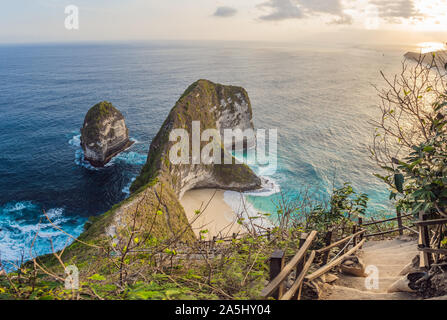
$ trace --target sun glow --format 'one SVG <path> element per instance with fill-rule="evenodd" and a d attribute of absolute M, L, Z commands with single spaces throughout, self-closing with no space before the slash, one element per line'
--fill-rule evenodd
<path fill-rule="evenodd" d="M 446 44 L 439 42 L 422 42 L 424 43 L 419 43 L 418 46 L 421 50 L 422 53 L 426 53 L 444 50 L 446 50 Z"/>
<path fill-rule="evenodd" d="M 418 14 L 411 23 L 418 31 L 447 31 L 447 1 L 443 0 L 415 0 L 414 3 L 416 11 Z"/>

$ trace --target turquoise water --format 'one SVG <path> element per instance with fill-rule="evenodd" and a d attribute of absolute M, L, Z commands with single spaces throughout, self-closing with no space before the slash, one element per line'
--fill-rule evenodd
<path fill-rule="evenodd" d="M 370 194 L 372 210 L 388 210 L 387 190 L 372 174 L 376 167 L 369 159 L 367 148 L 372 134 L 367 121 L 377 115 L 376 105 L 378 101 L 371 83 L 380 83 L 379 70 L 396 73 L 406 49 L 400 47 L 339 46 L 330 48 L 304 44 L 292 47 L 257 44 L 223 43 L 152 42 L 140 43 L 0 46 L 0 207 L 0 253 L 2 261 L 15 261 L 31 257 L 29 246 L 37 231 L 38 235 L 33 255 L 51 252 L 51 238 L 58 250 L 71 240 L 50 226 L 43 213 L 43 208 L 55 224 L 77 237 L 82 231 L 82 225 L 89 216 L 101 214 L 126 197 L 131 183 L 145 162 L 149 145 L 168 113 L 184 90 L 197 79 L 204 78 L 217 82 L 244 86 L 247 90 L 252 102 L 255 126 L 264 129 L 278 129 L 278 171 L 258 173 L 275 181 L 275 188 L 294 198 L 302 188 L 312 188 L 320 196 L 328 196 L 334 180 L 337 186 L 348 180 L 360 191 Z M 79 131 L 85 114 L 90 107 L 101 100 L 109 100 L 124 113 L 132 137 L 136 142 L 131 148 L 117 157 L 104 169 L 95 169 L 85 163 L 79 144 Z M 274 211 L 275 195 L 268 191 L 262 195 L 248 195 L 249 200 L 261 211 Z"/>

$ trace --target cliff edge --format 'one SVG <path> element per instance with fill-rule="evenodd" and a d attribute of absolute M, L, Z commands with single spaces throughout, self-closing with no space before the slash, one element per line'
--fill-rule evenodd
<path fill-rule="evenodd" d="M 170 141 L 170 136 L 174 129 L 182 129 L 189 134 L 190 143 L 192 143 L 193 121 L 199 122 L 201 130 L 212 129 L 223 134 L 226 129 L 238 129 L 242 130 L 253 129 L 251 104 L 247 93 L 243 88 L 216 84 L 207 80 L 199 80 L 190 86 L 176 103 L 156 136 L 151 143 L 147 161 L 131 188 L 131 196 L 104 214 L 90 219 L 86 226 L 86 231 L 79 237 L 82 241 L 97 242 L 101 239 L 119 239 L 125 236 L 127 228 L 137 212 L 138 224 L 158 239 L 179 238 L 185 241 L 194 241 L 195 235 L 190 227 L 184 210 L 179 200 L 186 191 L 195 188 L 217 188 L 241 191 L 257 189 L 261 187 L 261 180 L 247 165 L 237 162 L 225 146 L 225 142 L 218 137 L 212 141 L 221 151 L 223 156 L 231 158 L 231 164 L 194 164 L 190 163 L 176 164 L 171 163 L 169 154 L 176 141 Z M 228 146 L 235 144 L 246 148 L 254 145 L 254 137 L 239 136 L 227 141 Z M 210 141 L 201 141 L 201 148 Z M 188 160 L 193 161 L 192 156 L 190 152 Z"/>

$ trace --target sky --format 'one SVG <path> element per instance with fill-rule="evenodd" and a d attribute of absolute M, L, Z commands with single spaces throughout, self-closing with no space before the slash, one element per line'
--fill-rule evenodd
<path fill-rule="evenodd" d="M 304 39 L 328 41 L 335 38 L 345 40 L 358 39 L 394 42 L 398 40 L 407 42 L 428 41 L 447 41 L 447 0 L 124 0 L 2 0 L 0 4 L 0 43 L 19 42 L 97 41 L 126 40 L 196 40 L 273 41 L 296 42 Z M 71 4 L 79 9 L 79 30 L 67 30 L 65 26 L 66 15 L 65 8 Z"/>

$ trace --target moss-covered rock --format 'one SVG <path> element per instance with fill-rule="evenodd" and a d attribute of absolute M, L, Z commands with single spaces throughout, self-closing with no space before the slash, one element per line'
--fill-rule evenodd
<path fill-rule="evenodd" d="M 133 144 L 129 139 L 128 129 L 125 123 L 124 117 L 121 112 L 117 109 L 109 102 L 104 101 L 95 105 L 87 112 L 81 132 L 81 145 L 84 151 L 85 157 L 93 166 L 101 167 L 108 163 L 114 156 L 131 146 Z"/>
<path fill-rule="evenodd" d="M 261 187 L 261 181 L 247 165 L 238 163 L 228 152 L 221 141 L 215 141 L 221 149 L 223 154 L 229 155 L 233 164 L 199 164 L 195 165 L 187 164 L 174 165 L 170 162 L 169 151 L 174 142 L 169 141 L 170 131 L 176 128 L 184 128 L 191 134 L 192 121 L 200 121 L 201 129 L 215 129 L 221 132 L 225 129 L 253 129 L 252 112 L 248 95 L 243 88 L 216 84 L 206 80 L 199 80 L 189 87 L 175 105 L 151 144 L 147 162 L 132 187 L 132 193 L 129 198 L 116 205 L 103 215 L 91 218 L 79 240 L 95 245 L 101 245 L 125 237 L 135 220 L 140 228 L 139 232 L 150 235 L 162 241 L 176 239 L 186 242 L 194 241 L 195 237 L 179 199 L 185 191 L 194 188 L 218 188 L 241 191 L 255 189 Z M 93 107 L 87 114 L 83 130 L 83 143 L 89 146 L 89 140 L 102 134 L 107 123 L 124 120 L 120 112 L 109 103 L 103 102 Z M 77 264 L 90 263 L 97 253 L 95 249 L 81 245 L 78 241 L 64 251 L 64 257 Z M 46 261 L 52 261 L 52 256 L 46 256 Z M 247 145 L 254 141 L 246 141 Z"/>
<path fill-rule="evenodd" d="M 151 144 L 147 162 L 143 168 L 140 175 L 130 189 L 134 192 L 161 175 L 171 182 L 172 189 L 181 197 L 188 190 L 195 188 L 219 188 L 228 190 L 243 191 L 256 189 L 261 186 L 261 181 L 247 165 L 238 163 L 228 152 L 226 148 L 233 147 L 233 142 L 225 146 L 224 141 L 212 141 L 220 145 L 222 155 L 227 154 L 232 160 L 232 164 L 184 164 L 173 165 L 169 160 L 169 152 L 176 142 L 169 141 L 169 136 L 172 130 L 183 128 L 188 132 L 190 140 L 190 148 L 192 144 L 192 121 L 200 121 L 200 131 L 208 129 L 217 129 L 222 137 L 225 129 L 253 130 L 252 110 L 249 98 L 246 90 L 240 87 L 220 85 L 207 80 L 199 80 L 187 88 L 185 92 L 176 103 Z M 234 141 L 235 145 L 239 142 L 245 143 L 245 147 L 250 147 L 254 145 L 254 137 L 245 136 L 243 141 Z M 210 141 L 201 141 L 201 150 Z M 189 158 L 192 163 L 192 155 L 190 151 Z"/>

